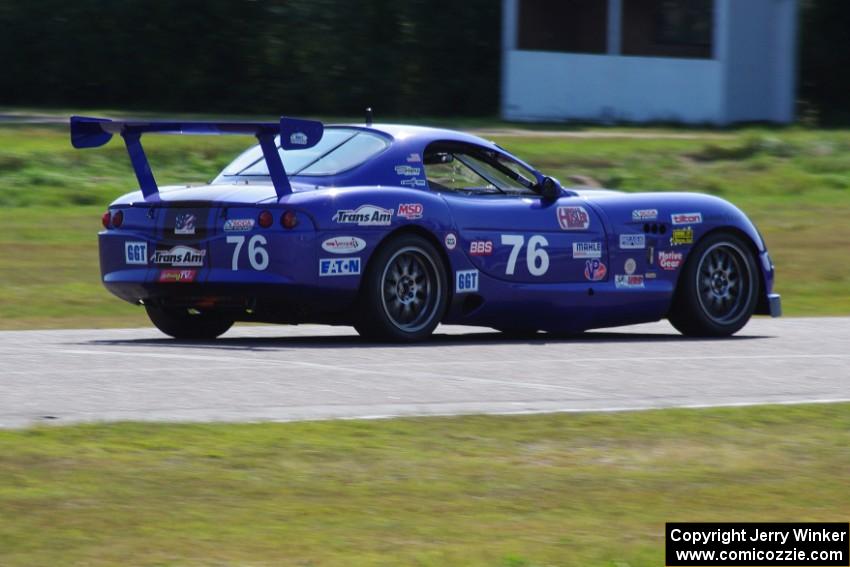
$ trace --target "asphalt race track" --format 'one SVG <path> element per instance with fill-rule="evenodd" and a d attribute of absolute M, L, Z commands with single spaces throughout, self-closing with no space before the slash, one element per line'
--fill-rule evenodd
<path fill-rule="evenodd" d="M 114 420 L 239 421 L 359 418 L 416 415 L 605 410 L 850 400 L 850 318 L 757 318 L 731 340 L 695 340 L 682 338 L 666 322 L 587 333 L 573 337 L 540 336 L 530 339 L 508 339 L 486 328 L 441 327 L 431 341 L 414 345 L 375 345 L 362 342 L 350 328 L 253 326 L 234 328 L 217 342 L 181 343 L 166 338 L 153 329 L 32 331 L 0 332 L 0 427 L 17 427 L 32 424 Z"/>

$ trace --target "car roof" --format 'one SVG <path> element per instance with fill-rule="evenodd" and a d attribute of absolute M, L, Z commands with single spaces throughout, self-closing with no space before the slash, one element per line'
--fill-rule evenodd
<path fill-rule="evenodd" d="M 351 127 L 379 133 L 391 136 L 395 141 L 419 143 L 425 145 L 434 141 L 450 141 L 474 144 L 489 148 L 500 149 L 492 142 L 474 135 L 454 130 L 412 125 L 388 124 L 373 124 L 369 126 L 362 124 L 332 124 L 325 127 Z"/>

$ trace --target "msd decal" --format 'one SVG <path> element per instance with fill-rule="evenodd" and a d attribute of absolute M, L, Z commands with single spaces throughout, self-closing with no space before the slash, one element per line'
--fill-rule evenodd
<path fill-rule="evenodd" d="M 129 265 L 147 265 L 148 261 L 147 254 L 147 242 L 125 242 L 125 263 Z"/>
<path fill-rule="evenodd" d="M 572 254 L 574 259 L 588 259 L 601 258 L 602 254 L 602 242 L 574 242 L 572 245 Z"/>
<path fill-rule="evenodd" d="M 643 209 L 639 210 L 632 210 L 632 221 L 638 222 L 642 222 L 656 220 L 658 216 L 658 209 Z"/>
<path fill-rule="evenodd" d="M 590 281 L 599 281 L 604 280 L 607 274 L 607 268 L 601 260 L 597 259 L 587 260 L 585 264 L 584 277 Z"/>
<path fill-rule="evenodd" d="M 464 270 L 456 272 L 456 293 L 464 293 L 477 292 L 479 288 L 479 274 L 478 270 Z"/>
<path fill-rule="evenodd" d="M 557 217 L 561 230 L 585 230 L 589 228 L 590 223 L 590 219 L 588 214 L 584 207 L 578 206 L 571 206 L 567 207 L 557 207 Z"/>
<path fill-rule="evenodd" d="M 399 204 L 397 214 L 397 216 L 411 220 L 423 217 L 424 207 L 421 203 L 409 203 L 407 204 Z"/>
<path fill-rule="evenodd" d="M 684 213 L 672 214 L 671 217 L 672 224 L 674 225 L 697 224 L 702 223 L 702 217 L 701 213 L 698 212 L 694 213 Z"/>
<path fill-rule="evenodd" d="M 177 216 L 175 220 L 174 235 L 194 235 L 196 230 L 196 216 L 191 213 L 186 213 Z"/>
<path fill-rule="evenodd" d="M 331 220 L 341 224 L 354 224 L 358 226 L 387 226 L 391 224 L 392 218 L 394 211 L 371 205 L 361 205 L 357 209 L 351 210 L 338 210 Z"/>
<path fill-rule="evenodd" d="M 160 283 L 191 283 L 195 281 L 197 270 L 191 269 L 164 269 L 159 272 L 158 281 Z"/>
<path fill-rule="evenodd" d="M 473 240 L 470 244 L 470 256 L 488 256 L 492 255 L 493 251 L 493 242 L 489 240 Z"/>
<path fill-rule="evenodd" d="M 670 271 L 678 269 L 681 265 L 683 261 L 683 255 L 681 252 L 671 251 L 659 251 L 658 256 L 658 264 L 662 269 Z"/>
<path fill-rule="evenodd" d="M 159 249 L 155 251 L 150 261 L 155 264 L 164 264 L 179 267 L 188 267 L 203 266 L 206 250 L 201 250 L 182 245 L 178 245 L 168 249 Z"/>
<path fill-rule="evenodd" d="M 349 258 L 328 258 L 319 260 L 319 277 L 332 276 L 340 276 L 359 275 L 361 272 L 361 261 L 359 257 L 353 257 Z"/>
<path fill-rule="evenodd" d="M 620 249 L 644 249 L 646 244 L 646 239 L 644 234 L 621 234 L 619 237 L 619 245 Z"/>
<path fill-rule="evenodd" d="M 360 238 L 352 236 L 338 236 L 323 241 L 321 245 L 324 251 L 334 254 L 346 254 L 360 251 L 366 248 L 366 241 Z"/>

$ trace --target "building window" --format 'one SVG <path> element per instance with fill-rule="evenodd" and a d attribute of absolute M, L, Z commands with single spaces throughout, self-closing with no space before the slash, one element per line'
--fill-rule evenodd
<path fill-rule="evenodd" d="M 713 13 L 713 0 L 623 0 L 622 31 L 622 53 L 628 55 L 695 58 L 712 58 Z"/>
<path fill-rule="evenodd" d="M 607 33 L 607 0 L 519 0 L 519 18 L 518 49 L 525 50 L 550 51 L 580 53 L 606 53 Z"/>

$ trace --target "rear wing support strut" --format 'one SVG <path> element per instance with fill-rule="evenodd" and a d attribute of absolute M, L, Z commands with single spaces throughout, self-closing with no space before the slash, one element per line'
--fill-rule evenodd
<path fill-rule="evenodd" d="M 72 116 L 70 120 L 71 141 L 73 146 L 78 149 L 99 147 L 109 142 L 114 134 L 120 134 L 124 141 L 141 190 L 146 199 L 156 196 L 159 190 L 141 142 L 142 133 L 185 134 L 238 134 L 255 136 L 260 144 L 278 199 L 293 192 L 275 139 L 280 136 L 280 148 L 285 151 L 311 148 L 321 140 L 324 128 L 322 122 L 282 117 L 278 123 L 246 122 L 182 122 L 160 121 L 116 121 L 100 118 Z"/>

